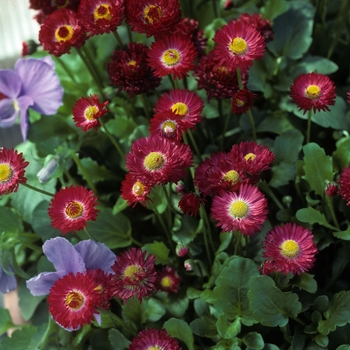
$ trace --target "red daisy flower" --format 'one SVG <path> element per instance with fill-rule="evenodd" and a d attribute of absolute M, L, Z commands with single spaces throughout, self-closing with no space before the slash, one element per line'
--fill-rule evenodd
<path fill-rule="evenodd" d="M 203 202 L 203 200 L 199 196 L 192 192 L 188 193 L 184 193 L 182 197 L 178 203 L 178 207 L 179 207 L 181 211 L 187 215 L 196 216 L 200 207 L 200 206 Z"/>
<path fill-rule="evenodd" d="M 237 78 L 236 70 L 231 68 L 227 65 L 219 64 L 214 52 L 213 50 L 207 55 L 202 57 L 199 63 L 196 67 L 193 74 L 196 78 L 198 83 L 198 89 L 203 89 L 206 91 L 208 100 L 214 98 L 218 99 L 231 98 L 239 89 Z M 243 87 L 247 82 L 247 71 L 241 71 Z"/>
<path fill-rule="evenodd" d="M 112 31 L 116 31 L 117 27 L 121 24 L 124 17 L 124 7 L 123 0 L 81 0 L 78 11 L 78 15 L 80 23 L 85 30 L 90 36 L 108 33 Z"/>
<path fill-rule="evenodd" d="M 184 75 L 188 77 L 187 73 L 194 68 L 193 62 L 196 57 L 197 53 L 194 45 L 189 38 L 181 35 L 174 35 L 170 37 L 165 36 L 152 43 L 148 56 L 147 61 L 150 67 L 154 68 L 154 74 L 159 77 L 163 77 L 172 74 L 175 78 L 182 79 Z"/>
<path fill-rule="evenodd" d="M 131 174 L 140 181 L 148 183 L 150 186 L 156 183 L 163 184 L 170 182 L 177 182 L 186 176 L 186 168 L 191 166 L 193 161 L 193 155 L 189 146 L 178 142 L 173 142 L 168 139 L 157 136 L 149 136 L 149 137 L 139 139 L 132 144 L 131 150 L 126 156 L 126 166 Z"/>
<path fill-rule="evenodd" d="M 218 58 L 219 63 L 235 69 L 239 68 L 244 71 L 253 65 L 253 60 L 257 59 L 263 56 L 265 49 L 265 43 L 264 39 L 256 29 L 238 20 L 230 22 L 221 29 L 217 31 L 213 39 L 217 44 L 214 50 L 214 55 Z"/>
<path fill-rule="evenodd" d="M 238 193 L 234 192 L 223 192 L 219 195 L 215 196 L 212 203 L 211 212 L 213 218 L 218 221 L 217 226 L 220 226 L 224 232 L 240 230 L 243 235 L 253 235 L 262 228 L 262 226 L 267 216 L 268 211 L 267 207 L 268 203 L 264 195 L 260 192 L 258 188 L 249 184 L 243 184 L 239 189 Z"/>
<path fill-rule="evenodd" d="M 0 148 L 0 196 L 8 193 L 17 192 L 19 184 L 23 184 L 27 182 L 27 178 L 25 176 L 25 168 L 28 166 L 29 162 L 25 161 L 22 155 L 22 153 L 18 154 L 17 150 L 9 149 L 11 150 L 1 147 Z"/>
<path fill-rule="evenodd" d="M 341 197 L 348 203 L 345 204 L 350 205 L 350 166 L 349 166 L 345 168 L 344 168 L 341 173 L 339 179 L 338 184 L 339 182 L 339 191 L 338 191 Z"/>
<path fill-rule="evenodd" d="M 92 277 L 87 274 L 78 272 L 75 276 L 74 273 L 70 273 L 59 279 L 53 284 L 48 297 L 49 310 L 56 323 L 67 330 L 72 331 L 77 330 L 85 324 L 90 324 L 94 319 L 94 315 L 98 314 L 95 305 L 99 304 L 100 296 L 97 285 Z"/>
<path fill-rule="evenodd" d="M 274 153 L 270 151 L 268 147 L 258 144 L 253 141 L 246 141 L 232 146 L 230 153 L 234 160 L 239 163 L 240 169 L 253 177 L 258 176 L 255 182 L 251 177 L 251 183 L 257 182 L 261 172 L 270 169 L 270 164 L 274 161 L 275 157 Z"/>
<path fill-rule="evenodd" d="M 39 40 L 44 49 L 50 53 L 58 57 L 65 53 L 68 53 L 72 47 L 80 47 L 85 43 L 86 35 L 79 23 L 77 18 L 77 14 L 72 10 L 62 8 L 62 9 L 55 11 L 46 18 L 41 26 L 39 33 Z"/>
<path fill-rule="evenodd" d="M 242 22 L 247 24 L 257 29 L 264 39 L 266 43 L 267 43 L 273 40 L 274 36 L 271 23 L 268 19 L 263 19 L 261 14 L 252 14 L 244 13 L 239 16 L 239 20 Z"/>
<path fill-rule="evenodd" d="M 96 220 L 98 210 L 95 209 L 97 199 L 94 195 L 93 191 L 89 191 L 81 186 L 74 187 L 73 184 L 71 187 L 65 188 L 56 193 L 50 204 L 48 212 L 51 219 L 51 223 L 53 227 L 61 230 L 63 234 L 65 234 L 70 231 L 82 230 L 86 225 L 88 220 Z"/>
<path fill-rule="evenodd" d="M 155 268 L 156 257 L 150 254 L 146 257 L 147 252 L 136 248 L 132 248 L 127 251 L 123 252 L 118 256 L 116 261 L 112 268 L 115 273 L 113 284 L 113 294 L 123 300 L 126 300 L 133 296 L 137 298 L 141 301 L 143 297 L 150 294 L 155 291 L 155 287 L 154 283 L 156 279 L 157 275 Z"/>
<path fill-rule="evenodd" d="M 162 112 L 166 110 L 171 110 L 179 116 L 181 117 L 181 119 L 189 123 L 190 127 L 194 127 L 197 123 L 201 122 L 202 118 L 199 114 L 203 111 L 204 104 L 201 98 L 195 93 L 191 91 L 178 89 L 173 89 L 175 90 L 171 90 L 169 94 L 166 93 L 158 99 L 154 109 L 157 114 Z"/>
<path fill-rule="evenodd" d="M 155 283 L 157 290 L 163 291 L 167 293 L 171 292 L 174 293 L 178 293 L 180 283 L 182 279 L 181 278 L 178 274 L 175 269 L 174 269 L 169 266 L 165 266 L 163 269 L 157 272 L 157 278 L 155 282 Z"/>
<path fill-rule="evenodd" d="M 154 329 L 145 329 L 138 333 L 138 335 L 134 338 L 129 346 L 128 350 L 171 350 L 183 350 L 178 344 L 177 340 L 169 335 L 166 330 L 162 329 L 158 330 Z"/>
<path fill-rule="evenodd" d="M 181 13 L 179 1 L 157 0 L 129 0 L 125 2 L 125 9 L 126 23 L 131 26 L 131 30 L 140 33 L 145 33 L 149 37 L 153 35 L 158 36 L 156 35 L 168 34 L 175 30 L 175 26 L 180 22 L 181 17 Z"/>
<path fill-rule="evenodd" d="M 332 182 L 329 182 L 327 179 L 325 186 L 325 192 L 327 195 L 327 196 L 331 197 L 335 196 L 338 192 L 338 187 L 336 183 Z"/>
<path fill-rule="evenodd" d="M 291 97 L 294 103 L 298 106 L 299 110 L 304 110 L 304 115 L 308 110 L 313 109 L 314 113 L 317 111 L 325 110 L 329 111 L 328 105 L 334 105 L 335 101 L 336 94 L 335 87 L 334 83 L 329 79 L 329 77 L 322 74 L 312 72 L 312 73 L 303 74 L 296 78 L 293 83 L 290 89 L 291 93 Z"/>
<path fill-rule="evenodd" d="M 232 105 L 231 103 L 232 108 L 232 112 L 235 114 L 242 114 L 246 112 L 252 107 L 254 99 L 257 95 L 246 89 L 243 89 L 238 91 L 233 95 L 232 100 Z"/>
<path fill-rule="evenodd" d="M 149 49 L 146 45 L 132 42 L 123 50 L 117 50 L 113 53 L 112 62 L 108 63 L 107 69 L 112 84 L 118 87 L 119 91 L 126 91 L 130 97 L 134 96 L 135 94 L 139 94 L 153 90 L 160 85 L 161 77 L 156 77 L 153 73 L 153 69 L 149 67 L 146 60 Z"/>
<path fill-rule="evenodd" d="M 78 100 L 75 104 L 72 111 L 73 115 L 73 119 L 77 127 L 81 127 L 84 132 L 91 129 L 96 129 L 100 126 L 100 122 L 97 120 L 108 112 L 107 106 L 109 102 L 108 101 L 100 103 L 97 95 L 95 94 L 94 96 L 90 95 L 90 97 L 83 97 Z"/>
<path fill-rule="evenodd" d="M 135 207 L 137 203 L 141 202 L 144 207 L 147 200 L 152 200 L 148 196 L 152 187 L 145 182 L 140 181 L 132 175 L 129 172 L 126 176 L 124 181 L 122 182 L 121 193 L 122 198 L 128 202 L 126 203 L 130 206 Z"/>
<path fill-rule="evenodd" d="M 307 229 L 298 225 L 290 223 L 286 223 L 283 227 L 278 226 L 269 231 L 263 243 L 265 251 L 262 256 L 267 259 L 263 264 L 262 269 L 263 274 L 269 274 L 273 272 L 281 272 L 284 274 L 290 273 L 295 274 L 299 274 L 308 270 L 313 266 L 315 259 L 315 255 L 317 252 L 317 247 L 313 240 L 313 234 Z"/>

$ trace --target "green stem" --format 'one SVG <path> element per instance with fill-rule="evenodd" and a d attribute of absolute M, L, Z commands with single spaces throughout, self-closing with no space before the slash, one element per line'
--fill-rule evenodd
<path fill-rule="evenodd" d="M 57 59 L 57 63 L 58 62 L 69 77 L 79 91 L 83 94 L 87 93 L 81 88 L 81 87 L 76 80 L 73 74 L 67 65 L 61 57 L 58 57 Z"/>
<path fill-rule="evenodd" d="M 82 164 L 79 158 L 73 150 L 71 153 L 71 155 L 72 157 L 77 166 L 87 183 L 91 190 L 93 190 L 94 193 L 98 193 L 97 192 L 96 188 L 88 172 Z"/>
<path fill-rule="evenodd" d="M 204 223 L 204 226 L 206 226 L 207 230 L 204 231 L 208 234 L 208 236 L 209 242 L 212 249 L 212 251 L 215 257 L 215 251 L 214 244 L 212 240 L 212 238 L 210 232 L 210 228 L 211 228 L 207 214 L 203 205 L 201 203 L 200 208 L 200 216 Z"/>
<path fill-rule="evenodd" d="M 327 195 L 325 195 L 326 204 L 329 209 L 332 219 L 333 223 L 340 232 L 340 229 L 338 221 L 334 211 L 333 203 L 331 198 Z"/>
<path fill-rule="evenodd" d="M 147 119 L 149 120 L 151 116 L 149 112 L 149 104 L 147 98 L 145 98 L 145 94 L 143 93 L 142 92 L 141 96 L 144 112 Z"/>
<path fill-rule="evenodd" d="M 236 75 L 237 73 L 237 78 L 239 89 L 241 90 L 243 89 L 243 85 L 242 80 L 241 72 L 240 68 L 237 68 Z"/>
<path fill-rule="evenodd" d="M 43 194 L 53 197 L 55 195 L 44 190 L 42 190 L 33 186 L 28 184 L 29 183 L 22 183 L 24 184 L 20 184 L 30 189 Z"/>
<path fill-rule="evenodd" d="M 53 320 L 50 313 L 49 312 L 48 324 L 46 329 L 45 332 L 40 340 L 39 339 L 38 349 L 44 349 L 48 341 L 50 334 L 53 333 L 54 330 L 57 326 L 55 322 Z"/>
<path fill-rule="evenodd" d="M 277 198 L 273 192 L 270 188 L 265 181 L 260 181 L 258 185 L 259 188 L 265 193 L 273 200 L 280 210 L 284 209 L 283 205 L 281 203 Z"/>
<path fill-rule="evenodd" d="M 247 112 L 248 113 L 249 119 L 252 129 L 253 140 L 256 142 L 257 141 L 256 130 L 254 119 L 250 108 Z"/>
<path fill-rule="evenodd" d="M 144 245 L 142 243 L 132 237 L 131 236 L 132 242 L 132 243 L 138 246 L 138 247 L 142 247 Z"/>
<path fill-rule="evenodd" d="M 216 18 L 218 17 L 218 13 L 216 4 L 216 0 L 212 0 L 212 4 L 213 8 L 214 16 Z"/>
<path fill-rule="evenodd" d="M 123 48 L 124 45 L 117 31 L 114 31 L 113 33 L 120 47 Z"/>
<path fill-rule="evenodd" d="M 311 108 L 308 112 L 307 129 L 307 136 L 306 143 L 307 145 L 310 141 L 311 131 L 311 122 L 312 114 L 312 110 Z"/>
<path fill-rule="evenodd" d="M 191 143 L 194 149 L 196 154 L 202 163 L 202 160 L 203 162 L 202 157 L 201 152 L 200 152 L 194 137 L 192 132 L 189 128 L 188 131 L 188 135 L 191 141 Z"/>
<path fill-rule="evenodd" d="M 231 107 L 230 109 L 229 107 L 229 111 L 226 116 L 225 121 L 225 122 L 222 134 L 220 140 L 221 146 L 221 150 L 224 151 L 225 143 L 225 134 L 228 128 L 229 123 L 231 119 L 232 111 Z"/>
<path fill-rule="evenodd" d="M 121 147 L 115 139 L 114 137 L 109 131 L 102 119 L 99 119 L 100 122 L 106 134 L 118 152 L 121 157 L 121 159 L 124 159 L 125 155 L 125 154 Z"/>
<path fill-rule="evenodd" d="M 171 74 L 168 75 L 170 81 L 173 88 L 174 90 L 176 88 L 174 79 L 173 78 Z"/>

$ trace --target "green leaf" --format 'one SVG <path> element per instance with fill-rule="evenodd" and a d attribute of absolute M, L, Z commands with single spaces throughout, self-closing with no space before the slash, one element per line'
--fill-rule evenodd
<path fill-rule="evenodd" d="M 125 200 L 120 196 L 117 200 L 114 206 L 112 211 L 114 215 L 120 212 L 121 212 L 128 207 L 127 201 Z"/>
<path fill-rule="evenodd" d="M 116 329 L 113 328 L 108 331 L 108 338 L 114 350 L 126 350 L 129 346 L 132 343 L 127 339 L 126 339 L 122 333 L 121 333 Z"/>
<path fill-rule="evenodd" d="M 296 171 L 295 164 L 287 163 L 283 161 L 278 164 L 273 166 L 272 169 L 272 176 L 270 180 L 269 185 L 275 188 L 278 188 L 282 186 L 286 185 L 291 181 L 295 179 Z"/>
<path fill-rule="evenodd" d="M 37 337 L 38 335 L 37 331 L 37 327 L 31 325 L 27 325 L 21 329 L 15 330 L 12 334 L 12 336 L 4 339 L 2 341 L 0 344 L 0 350 L 35 350 L 39 349 L 38 344 L 34 344 L 31 340 L 33 337 Z"/>
<path fill-rule="evenodd" d="M 330 157 L 326 155 L 324 149 L 315 143 L 309 143 L 303 147 L 304 153 L 304 165 L 305 175 L 303 178 L 307 180 L 313 190 L 322 197 L 324 197 L 324 188 L 326 180 L 332 181 L 334 174 L 332 170 L 332 161 Z"/>
<path fill-rule="evenodd" d="M 205 317 L 198 318 L 193 320 L 190 324 L 190 326 L 194 334 L 198 335 L 198 336 L 211 338 L 217 335 L 216 319 L 210 316 L 203 316 Z"/>
<path fill-rule="evenodd" d="M 337 347 L 336 350 L 350 350 L 350 345 L 341 345 Z"/>
<path fill-rule="evenodd" d="M 334 232 L 333 233 L 334 236 L 340 239 L 345 240 L 350 240 L 350 227 L 348 227 L 346 231 Z"/>
<path fill-rule="evenodd" d="M 137 124 L 131 119 L 130 119 L 125 115 L 121 115 L 109 120 L 106 124 L 106 126 L 110 133 L 118 138 L 123 139 L 127 139 L 137 126 Z"/>
<path fill-rule="evenodd" d="M 295 275 L 291 281 L 290 281 L 292 285 L 301 289 L 305 290 L 310 293 L 315 293 L 317 290 L 317 283 L 314 279 L 314 275 L 313 275 L 306 273 L 302 273 L 299 275 Z"/>
<path fill-rule="evenodd" d="M 130 246 L 132 242 L 131 235 L 131 225 L 129 219 L 121 213 L 114 215 L 113 216 L 112 209 L 108 208 L 104 208 L 104 209 L 100 211 L 96 221 L 92 221 L 88 222 L 88 230 L 97 238 L 99 242 L 106 244 L 110 249 L 112 249 Z"/>
<path fill-rule="evenodd" d="M 272 21 L 278 16 L 287 11 L 289 7 L 289 3 L 285 0 L 268 0 L 264 2 L 266 3 L 265 4 L 261 9 L 261 13 L 263 17 L 263 18 L 268 19 Z"/>
<path fill-rule="evenodd" d="M 291 129 L 276 137 L 273 150 L 275 155 L 275 159 L 274 164 L 278 164 L 283 161 L 294 164 L 299 158 L 299 154 L 301 150 L 304 137 L 300 131 L 296 129 Z"/>
<path fill-rule="evenodd" d="M 0 335 L 1 335 L 7 331 L 10 328 L 14 326 L 12 322 L 11 317 L 8 310 L 3 308 L 0 308 Z"/>
<path fill-rule="evenodd" d="M 231 339 L 235 337 L 236 335 L 240 333 L 241 329 L 241 323 L 239 318 L 237 318 L 231 323 L 227 321 L 225 316 L 221 315 L 218 319 L 216 323 L 217 329 L 220 336 L 225 339 Z"/>
<path fill-rule="evenodd" d="M 318 56 L 307 56 L 296 67 L 296 71 L 294 71 L 292 75 L 296 77 L 302 74 L 308 73 L 315 72 L 326 75 L 332 74 L 338 70 L 338 65 L 333 62 L 330 60 L 324 57 Z"/>
<path fill-rule="evenodd" d="M 143 319 L 148 321 L 151 322 L 155 322 L 159 320 L 164 315 L 166 311 L 165 307 L 162 302 L 156 299 L 152 298 L 148 299 L 146 299 L 142 301 L 142 305 Z"/>
<path fill-rule="evenodd" d="M 187 346 L 189 350 L 194 350 L 194 343 L 193 334 L 191 328 L 185 321 L 179 319 L 173 318 L 171 318 L 165 322 L 163 326 L 167 331 L 170 335 L 184 342 Z"/>
<path fill-rule="evenodd" d="M 342 169 L 346 167 L 350 164 L 350 151 L 349 153 L 350 145 L 350 137 L 344 137 L 337 141 L 336 145 L 337 149 L 336 150 L 333 154 L 332 156 L 338 170 Z"/>
<path fill-rule="evenodd" d="M 230 262 L 228 266 L 223 269 L 215 282 L 216 286 L 213 291 L 212 296 L 214 300 L 213 304 L 218 313 L 224 314 L 228 320 L 233 320 L 237 317 L 239 317 L 244 325 L 250 326 L 256 322 L 249 307 L 249 303 L 247 295 L 249 282 L 251 279 L 259 274 L 256 264 L 252 260 L 240 257 L 236 257 Z M 231 277 L 235 275 L 235 279 Z"/>
<path fill-rule="evenodd" d="M 242 340 L 243 342 L 247 347 L 247 348 L 252 349 L 260 350 L 264 349 L 265 344 L 263 338 L 260 333 L 254 332 L 249 332 L 248 334 L 244 336 Z"/>
<path fill-rule="evenodd" d="M 284 326 L 288 323 L 288 317 L 295 317 L 301 312 L 301 304 L 298 300 L 298 295 L 290 292 L 283 292 L 276 287 L 274 281 L 268 276 L 257 276 L 252 279 L 249 284 L 250 289 L 248 293 L 248 297 L 250 301 L 249 306 L 254 316 L 262 325 L 271 327 Z"/>
<path fill-rule="evenodd" d="M 329 342 L 328 336 L 322 335 L 323 334 L 319 334 L 317 335 L 316 335 L 314 339 L 317 344 L 324 348 L 326 348 L 328 346 Z"/>
<path fill-rule="evenodd" d="M 311 224 L 311 225 L 316 223 L 320 225 L 324 226 L 330 229 L 335 229 L 333 226 L 328 223 L 326 219 L 324 214 L 315 209 L 314 209 L 310 207 L 306 208 L 303 208 L 298 210 L 296 214 L 296 216 L 299 221 Z"/>
<path fill-rule="evenodd" d="M 101 166 L 95 161 L 90 158 L 81 158 L 80 161 L 84 168 L 88 171 L 89 175 L 94 182 L 108 179 L 112 179 L 116 177 L 108 170 L 107 170 L 105 166 Z M 79 167 L 78 169 L 78 173 L 83 176 L 83 174 L 81 174 Z"/>
<path fill-rule="evenodd" d="M 152 254 L 157 258 L 156 263 L 156 264 L 160 264 L 165 265 L 169 263 L 169 254 L 170 250 L 167 247 L 163 242 L 154 241 L 153 243 L 144 244 L 143 249 L 147 251 L 148 254 Z"/>
<path fill-rule="evenodd" d="M 289 10 L 285 12 L 281 15 L 275 18 L 273 27 L 274 35 L 274 40 L 268 44 L 270 50 L 277 56 L 286 56 L 294 60 L 302 58 L 303 54 L 308 50 L 312 42 L 312 34 L 314 13 L 314 9 L 312 5 L 303 1 L 294 1 L 289 3 Z"/>
<path fill-rule="evenodd" d="M 326 320 L 321 320 L 318 325 L 318 331 L 323 335 L 327 335 L 338 327 L 343 326 L 350 322 L 350 291 L 341 291 L 333 296 L 330 303 L 328 310 L 323 314 Z"/>
<path fill-rule="evenodd" d="M 0 225 L 0 233 L 5 231 L 6 237 L 12 236 L 16 236 L 18 233 L 23 232 L 23 226 L 22 222 L 18 216 L 10 208 L 4 207 L 0 207 L 0 218 L 1 216 Z"/>

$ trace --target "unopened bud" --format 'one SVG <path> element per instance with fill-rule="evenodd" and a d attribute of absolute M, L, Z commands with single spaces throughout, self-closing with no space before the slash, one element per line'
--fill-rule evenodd
<path fill-rule="evenodd" d="M 54 172 L 57 166 L 57 162 L 55 158 L 54 158 L 50 160 L 47 165 L 42 168 L 37 174 L 37 177 L 40 182 L 41 183 L 45 183 L 49 181 L 50 179 L 51 174 Z"/>
<path fill-rule="evenodd" d="M 176 252 L 177 256 L 182 257 L 186 257 L 188 255 L 189 251 L 189 250 L 188 246 L 184 244 L 181 242 L 179 242 L 176 247 Z"/>

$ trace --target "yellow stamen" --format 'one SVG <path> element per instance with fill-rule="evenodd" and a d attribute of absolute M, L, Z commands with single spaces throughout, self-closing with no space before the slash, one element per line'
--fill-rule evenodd
<path fill-rule="evenodd" d="M 163 14 L 163 11 L 161 7 L 156 5 L 149 5 L 144 8 L 143 15 L 145 22 L 149 24 L 157 23 L 161 18 Z"/>
<path fill-rule="evenodd" d="M 72 290 L 68 293 L 65 298 L 65 304 L 70 308 L 76 310 L 78 310 L 83 306 L 84 302 L 84 297 L 81 292 Z"/>
<path fill-rule="evenodd" d="M 95 20 L 104 19 L 110 20 L 112 19 L 110 11 L 110 6 L 106 4 L 101 4 L 95 9 L 94 14 L 94 18 Z"/>
<path fill-rule="evenodd" d="M 136 66 L 137 62 L 134 60 L 130 60 L 127 64 L 130 66 Z"/>
<path fill-rule="evenodd" d="M 163 155 L 161 153 L 157 152 L 151 152 L 145 157 L 144 162 L 144 166 L 147 170 L 151 171 L 158 170 L 162 167 L 165 161 L 165 159 Z"/>
<path fill-rule="evenodd" d="M 177 128 L 177 124 L 173 121 L 169 120 L 162 124 L 162 130 L 165 134 L 170 135 L 174 134 L 175 133 Z"/>
<path fill-rule="evenodd" d="M 82 216 L 84 208 L 82 204 L 76 201 L 72 201 L 68 203 L 65 209 L 65 212 L 68 217 L 72 219 L 75 219 Z"/>
<path fill-rule="evenodd" d="M 165 288 L 167 288 L 171 287 L 172 283 L 172 279 L 170 277 L 166 276 L 162 278 L 160 284 L 161 282 L 161 285 Z"/>
<path fill-rule="evenodd" d="M 3 163 L 1 164 L 0 165 L 0 185 L 1 183 L 5 183 L 7 182 L 12 178 L 13 174 L 12 168 L 7 164 Z"/>
<path fill-rule="evenodd" d="M 299 246 L 297 242 L 293 240 L 285 240 L 280 246 L 280 250 L 281 254 L 288 258 L 294 258 L 298 255 L 299 251 Z"/>
<path fill-rule="evenodd" d="M 186 104 L 181 102 L 176 102 L 178 103 L 173 104 L 171 108 L 173 112 L 179 115 L 184 116 L 188 113 L 188 108 Z"/>
<path fill-rule="evenodd" d="M 238 107 L 243 107 L 245 105 L 245 101 L 242 100 L 238 98 L 236 98 L 235 101 L 235 105 Z"/>
<path fill-rule="evenodd" d="M 238 38 L 234 38 L 232 42 L 229 44 L 228 49 L 233 53 L 238 55 L 242 55 L 247 52 L 248 47 L 247 43 L 244 39 L 240 38 L 236 37 Z"/>
<path fill-rule="evenodd" d="M 229 181 L 233 184 L 236 184 L 240 179 L 238 172 L 237 172 L 234 170 L 230 170 L 223 176 L 223 180 L 225 181 Z"/>
<path fill-rule="evenodd" d="M 231 215 L 235 218 L 241 218 L 245 217 L 248 213 L 249 211 L 249 207 L 246 202 L 245 202 L 242 200 L 235 200 L 230 206 L 229 211 Z"/>
<path fill-rule="evenodd" d="M 95 119 L 99 111 L 98 107 L 94 106 L 90 106 L 86 108 L 84 112 L 84 116 L 87 120 L 91 121 Z"/>
<path fill-rule="evenodd" d="M 248 160 L 254 161 L 256 157 L 256 155 L 252 153 L 247 153 L 244 157 L 246 161 L 250 161 Z"/>
<path fill-rule="evenodd" d="M 145 187 L 141 182 L 137 181 L 133 186 L 132 189 L 133 194 L 137 197 L 141 196 L 143 195 L 145 191 Z"/>
<path fill-rule="evenodd" d="M 175 49 L 169 49 L 165 51 L 162 58 L 163 63 L 168 66 L 173 66 L 178 64 L 181 58 L 181 55 L 179 51 Z"/>
<path fill-rule="evenodd" d="M 59 42 L 63 42 L 71 40 L 73 36 L 74 32 L 74 30 L 72 26 L 66 25 L 64 25 L 56 29 L 55 34 L 55 39 Z"/>
<path fill-rule="evenodd" d="M 18 112 L 20 109 L 16 100 L 15 102 L 14 100 L 13 105 L 13 106 L 16 112 Z"/>
<path fill-rule="evenodd" d="M 319 97 L 321 93 L 321 89 L 316 85 L 309 85 L 306 89 L 305 93 L 306 97 L 313 99 L 315 99 Z"/>
<path fill-rule="evenodd" d="M 67 7 L 68 3 L 69 5 L 69 0 L 54 0 L 54 6 L 58 7 L 56 8 L 58 9 L 62 8 Z"/>
<path fill-rule="evenodd" d="M 127 277 L 133 280 L 137 279 L 137 274 L 143 273 L 141 272 L 143 271 L 142 268 L 138 265 L 129 265 L 124 271 L 124 277 Z"/>

